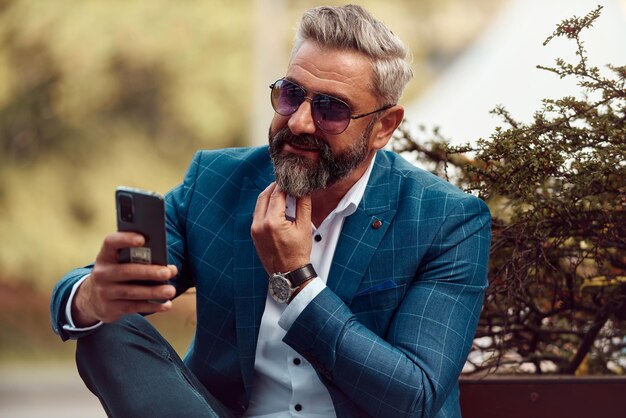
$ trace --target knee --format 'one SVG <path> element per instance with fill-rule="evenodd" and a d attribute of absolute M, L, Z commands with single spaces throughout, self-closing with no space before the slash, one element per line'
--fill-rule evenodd
<path fill-rule="evenodd" d="M 154 340 L 161 337 L 158 333 L 142 315 L 135 314 L 126 316 L 115 322 L 103 325 L 90 334 L 80 338 L 77 341 L 76 354 L 77 363 L 94 358 L 101 362 L 107 359 L 120 359 L 134 346 L 139 345 L 143 347 L 147 346 L 149 341 Z"/>

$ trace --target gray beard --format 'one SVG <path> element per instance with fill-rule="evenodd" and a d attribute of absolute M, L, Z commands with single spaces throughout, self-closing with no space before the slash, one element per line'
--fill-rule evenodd
<path fill-rule="evenodd" d="M 368 152 L 368 141 L 373 128 L 373 120 L 363 133 L 349 149 L 337 155 L 333 155 L 331 150 L 327 143 L 320 139 L 309 135 L 296 136 L 292 134 L 288 127 L 281 129 L 273 138 L 270 132 L 270 154 L 273 161 L 276 181 L 283 191 L 296 198 L 310 194 L 314 191 L 324 189 L 349 175 L 356 167 L 366 159 Z M 283 155 L 281 152 L 285 143 L 290 143 L 316 149 L 320 152 L 318 162 L 298 155 Z"/>

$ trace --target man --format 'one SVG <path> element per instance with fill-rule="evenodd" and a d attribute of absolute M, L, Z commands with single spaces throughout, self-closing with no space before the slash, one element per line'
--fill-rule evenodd
<path fill-rule="evenodd" d="M 403 118 L 403 108 L 396 103 L 411 75 L 403 44 L 383 25 L 358 6 L 314 8 L 303 14 L 286 75 L 271 85 L 271 100 L 276 113 L 270 125 L 269 147 L 198 152 L 181 184 L 166 196 L 170 267 L 117 263 L 118 249 L 143 245 L 143 237 L 129 233 L 108 234 L 93 266 L 68 273 L 54 290 L 51 307 L 53 328 L 64 339 L 77 338 L 77 362 L 80 374 L 111 416 L 231 416 L 447 417 L 460 416 L 457 381 L 475 332 L 486 282 L 486 266 L 489 242 L 489 214 L 485 204 L 383 149 Z M 194 285 L 197 296 L 197 332 L 183 363 L 162 337 L 137 313 L 167 312 L 173 303 L 155 304 L 147 300 L 171 299 Z M 163 285 L 153 287 L 131 284 L 130 280 L 159 280 Z"/>

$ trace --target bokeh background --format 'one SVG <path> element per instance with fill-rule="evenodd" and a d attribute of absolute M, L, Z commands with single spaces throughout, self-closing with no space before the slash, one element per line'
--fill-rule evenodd
<path fill-rule="evenodd" d="M 114 190 L 119 184 L 166 192 L 180 181 L 195 149 L 264 144 L 271 113 L 268 84 L 284 75 L 296 20 L 307 7 L 345 2 L 300 0 L 189 0 L 176 2 L 163 0 L 0 0 L 0 374 L 28 382 L 31 370 L 66 369 L 78 380 L 72 364 L 74 343 L 61 343 L 49 328 L 48 299 L 55 282 L 70 268 L 89 263 L 98 251 L 103 235 L 115 229 Z M 359 2 L 390 27 L 411 48 L 415 77 L 401 100 L 417 123 L 429 123 L 419 117 L 424 98 L 434 94 L 443 102 L 456 103 L 458 91 L 433 93 L 433 89 L 498 19 L 517 0 L 364 0 Z M 547 31 L 529 26 L 511 27 L 511 32 L 533 34 L 543 41 L 561 19 L 605 3 L 625 17 L 626 0 L 543 0 L 546 5 L 556 2 L 563 7 L 544 7 L 551 15 L 541 17 L 554 25 Z M 193 296 L 182 296 L 172 315 L 152 319 L 182 354 L 193 333 Z M 0 416 L 9 403 L 6 379 L 0 382 Z M 516 55 L 532 68 L 552 61 L 534 62 L 522 50 Z M 510 58 L 491 56 L 493 66 Z M 624 53 L 612 49 L 618 65 Z M 568 11 L 568 4 L 576 5 L 579 9 Z M 542 2 L 527 0 L 536 6 Z"/>
<path fill-rule="evenodd" d="M 195 149 L 266 143 L 271 111 L 268 84 L 284 75 L 296 20 L 304 9 L 321 3 L 313 1 L 186 1 L 136 0 L 132 1 L 8 0 L 0 2 L 0 272 L 1 317 L 0 324 L 0 361 L 65 358 L 73 347 L 56 341 L 49 331 L 46 315 L 48 296 L 55 282 L 71 267 L 85 265 L 95 257 L 104 234 L 115 229 L 114 189 L 120 184 L 165 192 L 180 182 Z M 416 79 L 402 101 L 409 102 L 434 78 L 441 67 L 459 53 L 499 7 L 502 0 L 477 0 L 469 3 L 461 0 L 396 2 L 368 1 L 360 2 L 391 27 L 412 49 Z M 252 132 L 254 105 L 260 106 L 259 129 Z"/>

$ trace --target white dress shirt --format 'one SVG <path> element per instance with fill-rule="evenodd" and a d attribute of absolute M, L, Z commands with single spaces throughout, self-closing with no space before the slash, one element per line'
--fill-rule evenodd
<path fill-rule="evenodd" d="M 363 196 L 373 165 L 373 160 L 368 169 L 346 194 L 339 203 L 318 228 L 313 227 L 312 235 L 313 239 L 311 262 L 318 275 L 287 305 L 276 303 L 268 294 L 259 332 L 255 360 L 255 370 L 250 405 L 244 416 L 270 418 L 303 417 L 312 418 L 331 417 L 336 415 L 330 395 L 312 366 L 294 350 L 282 341 L 287 331 L 299 315 L 306 307 L 324 288 L 345 218 L 355 212 Z"/>

